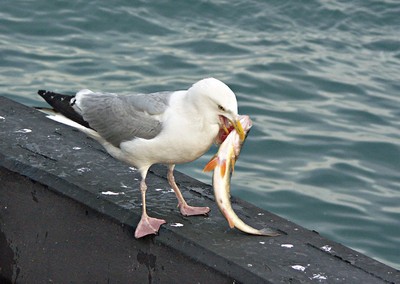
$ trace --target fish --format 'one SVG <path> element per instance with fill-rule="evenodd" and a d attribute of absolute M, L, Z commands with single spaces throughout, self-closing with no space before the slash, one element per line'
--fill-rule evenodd
<path fill-rule="evenodd" d="M 231 206 L 230 195 L 230 184 L 231 176 L 234 171 L 234 167 L 239 155 L 245 139 L 242 139 L 235 129 L 232 129 L 221 144 L 217 153 L 206 165 L 202 171 L 207 172 L 214 170 L 213 177 L 214 196 L 219 209 L 228 222 L 230 228 L 236 228 L 248 234 L 266 236 L 277 236 L 281 234 L 270 228 L 256 229 L 243 222 L 236 214 Z M 239 120 L 245 134 L 245 138 L 246 138 L 252 126 L 252 121 L 248 115 L 240 115 Z"/>

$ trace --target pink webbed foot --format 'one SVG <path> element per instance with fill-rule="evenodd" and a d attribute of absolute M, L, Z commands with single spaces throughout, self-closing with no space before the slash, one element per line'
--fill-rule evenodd
<path fill-rule="evenodd" d="M 177 206 L 181 209 L 180 210 L 181 214 L 185 216 L 203 215 L 207 215 L 210 212 L 210 208 L 208 207 L 196 207 L 190 206 L 186 204 L 181 204 Z"/>
<path fill-rule="evenodd" d="M 139 238 L 152 234 L 157 234 L 161 225 L 166 223 L 166 221 L 162 219 L 153 218 L 146 215 L 142 215 L 141 219 L 135 231 L 135 238 Z"/>

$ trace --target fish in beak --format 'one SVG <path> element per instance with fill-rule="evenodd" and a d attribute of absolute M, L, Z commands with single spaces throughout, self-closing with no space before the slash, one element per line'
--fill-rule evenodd
<path fill-rule="evenodd" d="M 245 136 L 246 136 L 242 125 L 238 116 L 236 119 L 232 119 L 221 115 L 220 118 L 220 132 L 216 138 L 216 142 L 217 144 L 221 144 L 226 138 L 233 129 L 235 129 L 239 136 L 240 140 L 241 143 L 245 140 Z"/>
<path fill-rule="evenodd" d="M 235 227 L 240 230 L 249 234 L 268 236 L 278 236 L 280 233 L 270 228 L 257 229 L 250 226 L 245 223 L 237 216 L 232 207 L 230 197 L 230 184 L 235 162 L 237 160 L 243 145 L 243 141 L 253 125 L 251 119 L 247 116 L 240 116 L 238 119 L 232 122 L 229 119 L 229 125 L 225 126 L 227 131 L 230 132 L 220 146 L 217 153 L 207 164 L 202 171 L 214 171 L 213 176 L 213 184 L 215 200 L 221 212 L 228 222 L 231 228 Z M 223 129 L 222 124 L 220 129 Z M 237 131 L 233 131 L 234 128 Z"/>

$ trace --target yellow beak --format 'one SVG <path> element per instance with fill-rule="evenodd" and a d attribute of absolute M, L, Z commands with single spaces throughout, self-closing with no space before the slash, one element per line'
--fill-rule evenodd
<path fill-rule="evenodd" d="M 239 120 L 238 119 L 234 121 L 230 121 L 233 126 L 239 135 L 240 139 L 240 140 L 242 143 L 245 139 L 245 134 L 242 126 Z"/>

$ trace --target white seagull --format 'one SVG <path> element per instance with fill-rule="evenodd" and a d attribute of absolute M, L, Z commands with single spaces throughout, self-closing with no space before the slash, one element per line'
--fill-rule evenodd
<path fill-rule="evenodd" d="M 149 217 L 146 211 L 146 175 L 151 165 L 159 163 L 168 165 L 168 181 L 177 196 L 180 213 L 186 216 L 206 214 L 211 210 L 207 207 L 192 207 L 187 204 L 175 182 L 173 172 L 175 165 L 192 161 L 203 155 L 213 143 L 219 144 L 234 127 L 244 141 L 244 133 L 238 118 L 238 110 L 236 96 L 226 84 L 214 78 L 207 78 L 197 82 L 187 90 L 171 92 L 161 92 L 146 94 L 136 94 L 120 95 L 112 93 L 93 92 L 89 90 L 81 90 L 74 97 L 41 90 L 37 93 L 44 98 L 62 118 L 58 115 L 50 118 L 77 128 L 96 140 L 105 148 L 110 155 L 138 169 L 141 175 L 140 187 L 142 200 L 142 215 L 134 235 L 137 239 L 150 234 L 156 234 L 165 220 Z"/>

